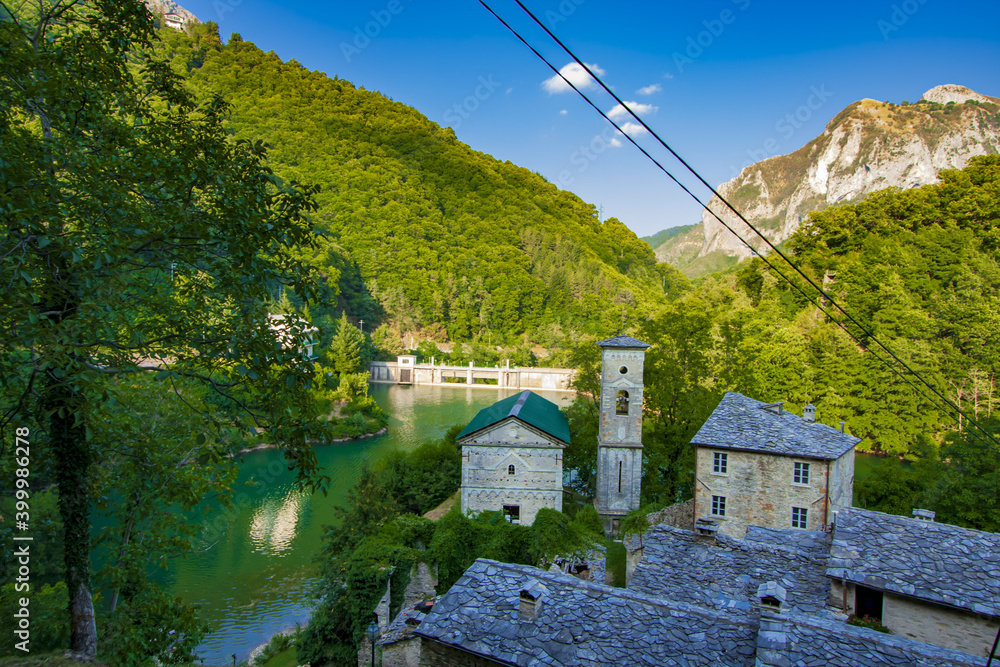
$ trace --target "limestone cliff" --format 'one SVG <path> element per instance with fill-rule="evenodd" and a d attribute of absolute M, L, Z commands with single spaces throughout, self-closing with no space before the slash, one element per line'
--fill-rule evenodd
<path fill-rule="evenodd" d="M 972 155 L 1000 153 L 1000 99 L 988 97 L 961 86 L 945 85 L 928 90 L 918 103 L 900 105 L 866 99 L 851 104 L 830 121 L 823 133 L 793 153 L 769 158 L 744 168 L 739 175 L 719 188 L 720 193 L 776 244 L 788 238 L 810 212 L 840 203 L 859 200 L 871 192 L 888 187 L 909 188 L 936 182 L 938 170 L 964 167 Z M 691 275 L 704 274 L 710 265 L 721 268 L 720 256 L 741 260 L 751 255 L 751 251 L 730 233 L 707 211 L 703 211 L 702 224 L 687 234 L 674 237 L 656 249 L 658 261 L 680 260 L 677 267 Z M 708 205 L 748 239 L 755 235 L 714 196 Z M 693 244 L 701 243 L 696 259 L 690 257 Z M 758 239 L 755 248 L 765 247 Z"/>

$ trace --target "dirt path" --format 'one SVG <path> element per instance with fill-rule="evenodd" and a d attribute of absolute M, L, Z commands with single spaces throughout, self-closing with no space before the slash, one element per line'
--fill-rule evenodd
<path fill-rule="evenodd" d="M 444 501 L 437 507 L 424 514 L 423 517 L 431 520 L 436 521 L 443 517 L 460 498 L 460 490 Z"/>

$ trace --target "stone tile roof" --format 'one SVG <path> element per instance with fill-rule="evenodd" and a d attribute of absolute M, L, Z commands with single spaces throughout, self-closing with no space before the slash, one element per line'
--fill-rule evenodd
<path fill-rule="evenodd" d="M 645 349 L 652 346 L 628 335 L 620 335 L 602 340 L 596 343 L 599 347 L 633 348 Z"/>
<path fill-rule="evenodd" d="M 659 599 L 637 592 L 584 581 L 568 575 L 552 573 L 531 567 L 478 559 L 433 608 L 415 634 L 508 664 L 525 665 L 715 665 L 753 666 L 757 634 L 757 621 L 746 613 L 705 609 L 681 602 Z M 544 588 L 541 612 L 536 620 L 519 620 L 519 597 L 522 587 L 538 581 Z"/>
<path fill-rule="evenodd" d="M 735 392 L 729 392 L 691 441 L 695 444 L 708 447 L 772 453 L 782 455 L 830 460 L 837 459 L 856 445 L 860 439 L 818 422 L 808 422 L 799 416 L 776 407 L 774 411 L 763 409 L 769 405 Z"/>
<path fill-rule="evenodd" d="M 693 532 L 661 524 L 650 528 L 642 537 L 643 555 L 634 572 L 628 588 L 647 594 L 720 609 L 726 608 L 747 611 L 758 607 L 757 590 L 760 585 L 773 580 L 787 591 L 785 607 L 805 613 L 819 613 L 825 609 L 831 585 L 825 574 L 830 539 L 825 533 L 751 528 L 745 541 L 722 535 L 703 537 Z"/>
<path fill-rule="evenodd" d="M 401 611 L 391 622 L 375 644 L 380 646 L 393 644 L 413 637 L 413 631 L 424 619 L 426 614 L 418 609 L 425 606 L 424 602 L 419 602 L 414 605 Z"/>
<path fill-rule="evenodd" d="M 530 391 L 526 390 L 501 400 L 486 408 L 480 410 L 470 423 L 459 434 L 457 439 L 461 439 L 510 417 L 514 417 L 569 445 L 570 437 L 567 419 L 556 404 Z"/>
<path fill-rule="evenodd" d="M 877 589 L 994 616 L 1000 616 L 1000 535 L 935 522 L 918 520 L 856 508 L 839 510 L 836 517 L 827 575 Z"/>
<path fill-rule="evenodd" d="M 823 618 L 818 616 L 763 614 L 760 619 L 760 630 L 757 641 L 757 666 L 762 667 L 825 667 L 832 665 L 848 665 L 852 667 L 882 667 L 888 665 L 899 665 L 909 667 L 981 667 L 983 661 L 965 653 L 867 629 L 848 625 L 842 621 Z"/>

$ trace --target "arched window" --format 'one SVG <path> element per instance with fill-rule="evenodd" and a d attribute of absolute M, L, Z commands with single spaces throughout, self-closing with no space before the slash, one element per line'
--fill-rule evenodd
<path fill-rule="evenodd" d="M 508 475 L 515 475 L 515 466 L 512 464 L 508 466 Z"/>
<path fill-rule="evenodd" d="M 617 391 L 616 402 L 616 415 L 627 415 L 629 411 L 629 393 L 624 390 Z"/>

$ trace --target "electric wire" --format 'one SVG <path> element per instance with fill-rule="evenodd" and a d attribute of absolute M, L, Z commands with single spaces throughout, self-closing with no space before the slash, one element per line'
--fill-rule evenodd
<path fill-rule="evenodd" d="M 869 338 L 953 410 L 963 417 L 991 441 L 985 443 L 1000 452 L 1000 443 L 987 431 L 904 362 L 896 354 L 869 331 L 807 275 L 764 235 L 667 143 L 620 98 L 532 12 L 519 0 L 515 0 L 519 7 L 540 27 L 616 101 L 619 105 L 639 123 L 692 174 L 793 269 Z M 961 421 L 945 409 L 946 414 L 961 425 Z M 747 246 L 753 248 L 739 234 L 735 235 Z M 710 211 L 716 219 L 721 220 L 714 212 Z M 728 225 L 724 225 L 731 231 Z"/>
<path fill-rule="evenodd" d="M 1000 443 L 987 431 L 939 392 L 897 356 L 852 316 L 774 245 L 731 204 L 724 198 L 631 109 L 519 0 L 514 1 L 579 65 L 665 148 L 706 186 L 756 234 L 790 266 L 839 311 L 864 333 L 867 338 L 873 341 L 952 409 L 973 425 L 992 442 L 985 440 L 974 430 L 969 433 L 1000 453 Z M 940 404 L 928 395 L 919 387 L 856 335 L 850 331 L 844 323 L 832 314 L 749 243 L 723 219 L 620 127 L 584 93 L 566 77 L 484 1 L 480 0 L 482 5 L 523 44 L 638 149 L 687 194 L 708 212 L 765 264 L 880 362 L 932 404 L 940 408 Z M 961 423 L 948 409 L 944 409 L 945 414 Z"/>

